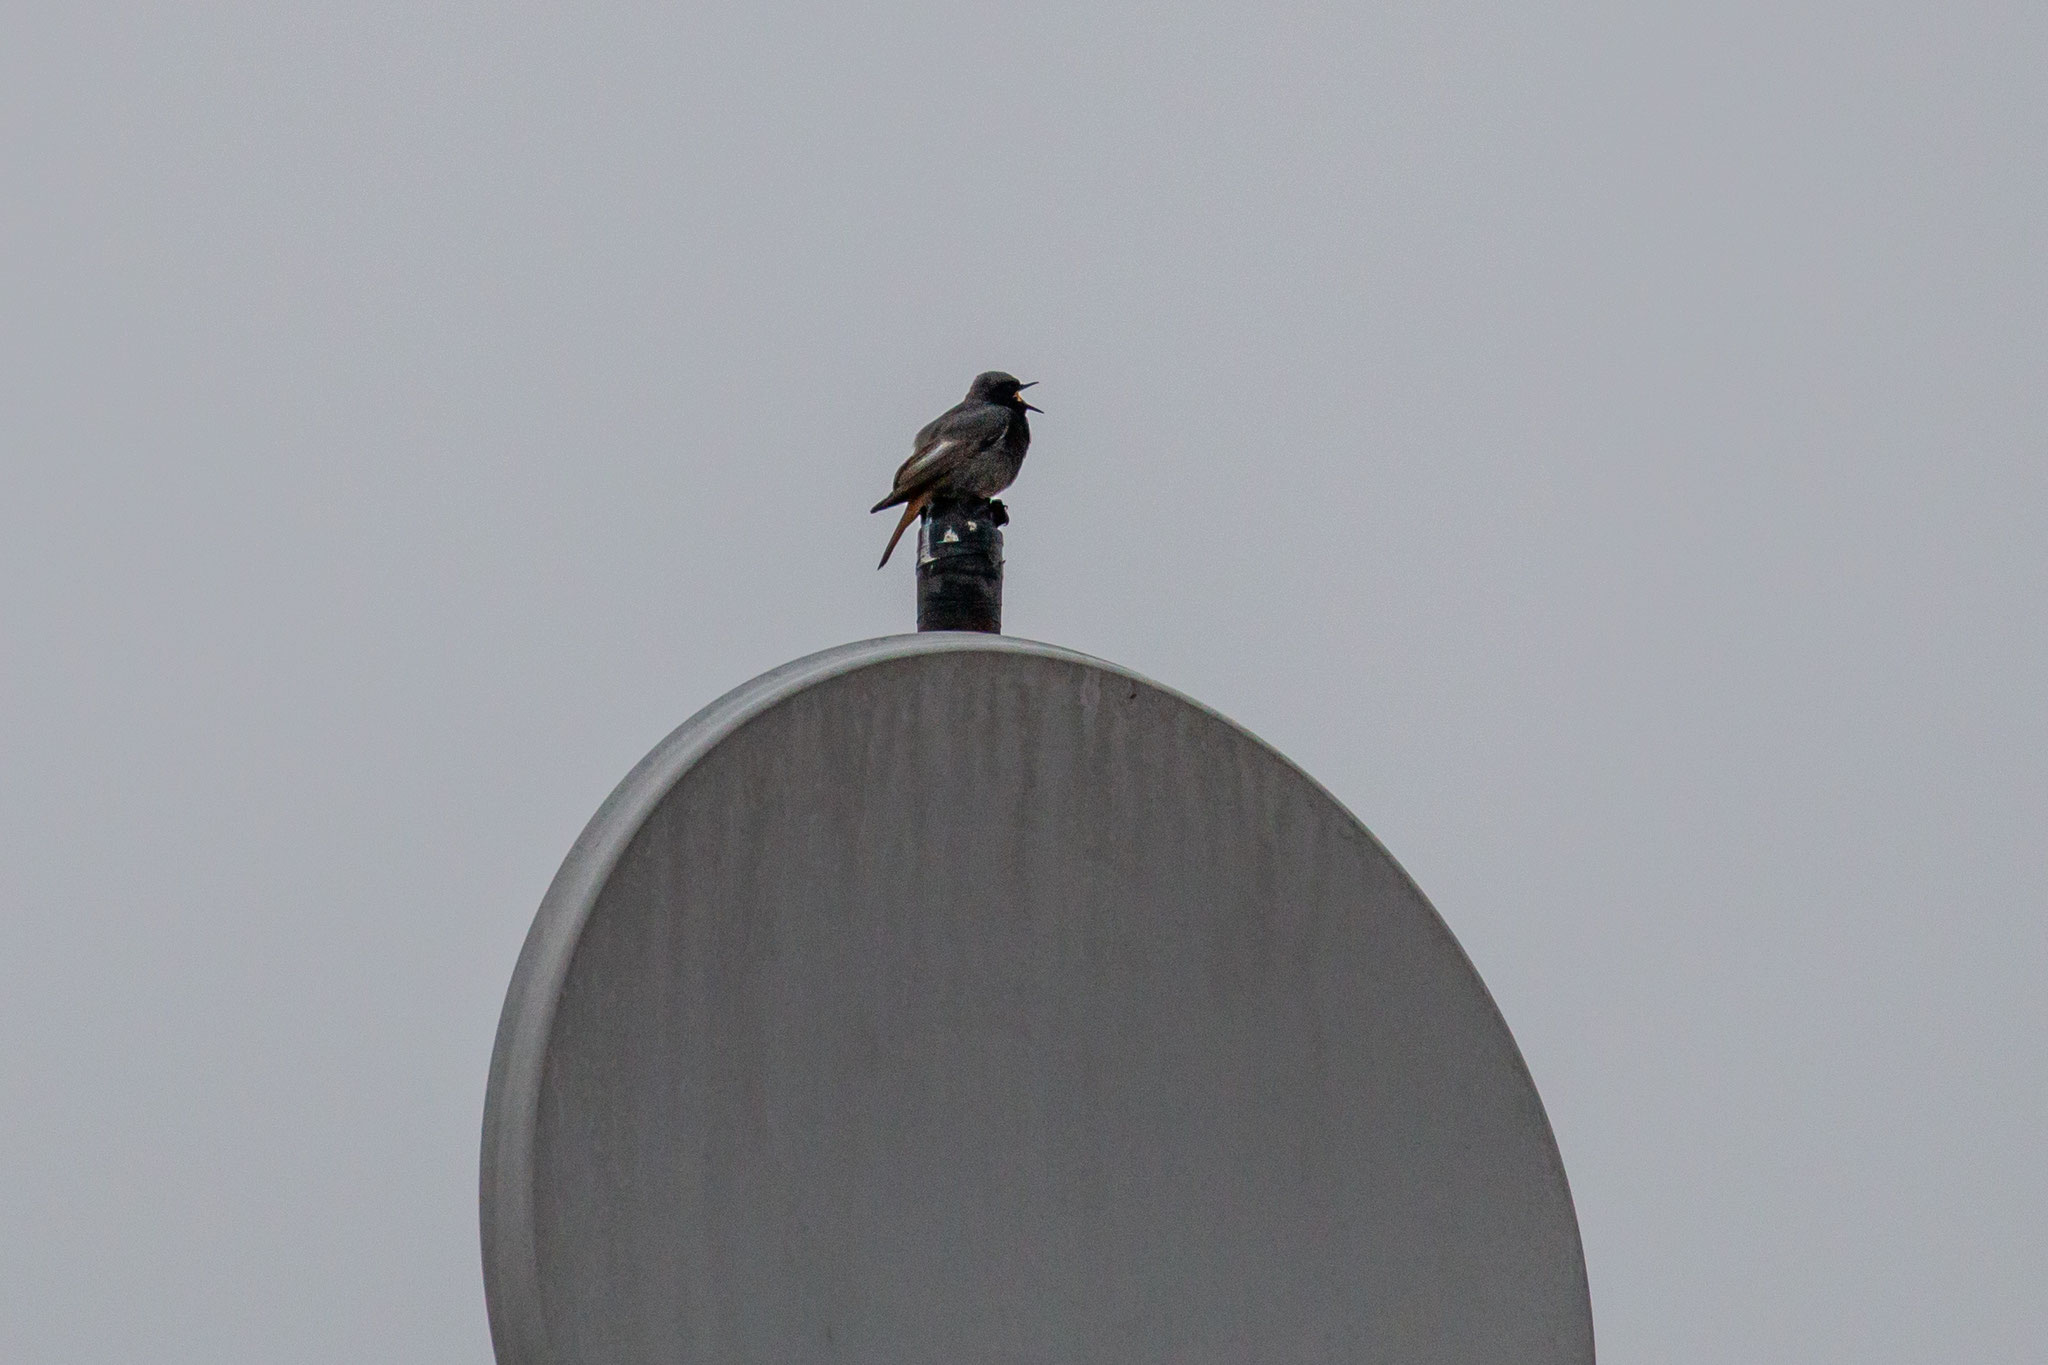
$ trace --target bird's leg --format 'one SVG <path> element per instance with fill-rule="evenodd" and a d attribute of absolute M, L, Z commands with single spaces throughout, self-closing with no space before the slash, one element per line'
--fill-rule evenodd
<path fill-rule="evenodd" d="M 989 518 L 992 525 L 999 528 L 1007 525 L 1009 519 L 1006 507 L 1001 500 L 990 499 L 987 504 L 989 511 Z"/>

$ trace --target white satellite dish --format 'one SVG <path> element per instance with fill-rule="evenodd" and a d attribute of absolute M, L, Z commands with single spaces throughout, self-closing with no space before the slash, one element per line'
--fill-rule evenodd
<path fill-rule="evenodd" d="M 1594 1348 L 1582 1251 L 1566 1178 L 1536 1091 L 1495 1005 L 1440 917 L 1374 838 L 1314 781 L 1244 731 L 1188 700 L 1098 660 L 1004 637 L 930 633 L 847 646 L 786 666 L 730 694 L 675 732 L 626 778 L 575 845 L 536 917 L 504 1007 L 486 1106 L 482 1185 L 485 1278 L 497 1355 L 505 1365 L 667 1362 L 1008 1363 L 1591 1362 Z"/>

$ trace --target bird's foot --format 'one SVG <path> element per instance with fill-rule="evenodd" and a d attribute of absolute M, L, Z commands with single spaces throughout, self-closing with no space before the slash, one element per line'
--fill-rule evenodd
<path fill-rule="evenodd" d="M 1007 525 L 1009 519 L 1006 506 L 1002 501 L 992 499 L 988 502 L 989 516 L 992 525 L 999 528 Z"/>

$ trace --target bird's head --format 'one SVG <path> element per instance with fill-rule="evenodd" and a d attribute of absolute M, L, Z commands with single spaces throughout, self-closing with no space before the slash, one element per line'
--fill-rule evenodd
<path fill-rule="evenodd" d="M 1038 381 L 1022 382 L 1005 372 L 989 371 L 976 377 L 967 395 L 968 400 L 998 404 L 1038 412 L 1043 410 L 1021 399 L 1021 391 L 1034 385 Z"/>

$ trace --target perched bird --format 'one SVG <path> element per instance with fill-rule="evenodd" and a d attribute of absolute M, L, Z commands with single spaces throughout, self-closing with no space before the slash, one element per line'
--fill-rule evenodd
<path fill-rule="evenodd" d="M 917 432 L 911 457 L 897 470 L 891 494 L 873 507 L 872 513 L 903 503 L 906 510 L 890 539 L 878 567 L 884 566 L 909 525 L 933 498 L 992 498 L 1010 485 L 1017 476 L 1031 439 L 1026 411 L 1043 411 L 1021 399 L 1021 391 L 1033 385 L 995 370 L 976 376 L 964 400 Z"/>

